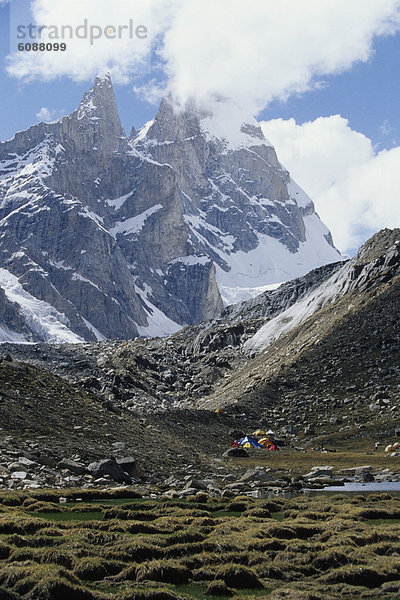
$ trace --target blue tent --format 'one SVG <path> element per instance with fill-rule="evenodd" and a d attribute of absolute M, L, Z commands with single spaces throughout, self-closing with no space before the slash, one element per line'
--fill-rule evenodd
<path fill-rule="evenodd" d="M 252 446 L 256 448 L 265 448 L 254 439 L 250 437 L 247 436 L 238 440 L 238 444 L 241 446 L 243 446 L 248 443 Z"/>

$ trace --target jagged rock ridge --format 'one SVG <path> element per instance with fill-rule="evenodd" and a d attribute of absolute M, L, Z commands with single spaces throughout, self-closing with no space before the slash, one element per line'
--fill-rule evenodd
<path fill-rule="evenodd" d="M 241 297 L 240 288 L 252 288 L 301 275 L 314 267 L 341 259 L 309 198 L 290 180 L 290 176 L 278 163 L 275 152 L 254 123 L 243 125 L 235 113 L 232 118 L 232 134 L 226 124 L 232 116 L 198 112 L 192 108 L 176 113 L 168 100 L 164 100 L 154 121 L 127 139 L 119 118 L 111 81 L 108 76 L 97 78 L 93 89 L 85 94 L 77 111 L 54 123 L 42 123 L 16 135 L 14 139 L 0 144 L 0 340 L 25 341 L 73 342 L 170 334 L 185 325 L 216 317 L 223 308 L 221 293 L 226 301 Z"/>

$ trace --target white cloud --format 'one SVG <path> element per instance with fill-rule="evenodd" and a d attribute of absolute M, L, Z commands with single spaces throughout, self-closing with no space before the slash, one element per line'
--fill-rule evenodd
<path fill-rule="evenodd" d="M 185 98 L 191 95 L 207 99 L 212 94 L 227 96 L 254 111 L 263 107 L 274 98 L 285 98 L 294 93 L 302 92 L 313 86 L 313 78 L 342 71 L 352 66 L 355 61 L 365 61 L 370 57 L 374 35 L 392 32 L 399 24 L 400 1 L 396 0 L 308 0 L 246 0 L 220 0 L 211 4 L 200 0 L 186 0 L 174 16 L 172 26 L 166 34 L 162 54 L 166 61 L 173 90 Z"/>
<path fill-rule="evenodd" d="M 298 125 L 294 119 L 287 120 L 277 119 L 261 124 L 267 138 L 275 145 L 279 158 L 294 178 L 314 200 L 317 212 L 331 230 L 336 244 L 341 251 L 345 252 L 356 248 L 373 233 L 384 227 L 400 227 L 400 206 L 399 197 L 400 147 L 376 153 L 370 139 L 358 132 L 351 129 L 347 120 L 337 115 Z"/>
<path fill-rule="evenodd" d="M 357 61 L 367 61 L 372 52 L 374 36 L 392 33 L 400 27 L 400 0 L 279 0 L 219 0 L 213 3 L 202 0 L 158 0 L 142 2 L 137 0 L 72 0 L 65 2 L 54 0 L 35 0 L 33 8 L 37 22 L 42 24 L 59 23 L 80 24 L 85 14 L 94 22 L 102 25 L 124 23 L 133 15 L 138 22 L 147 22 L 147 15 L 142 11 L 151 4 L 152 16 L 149 41 L 157 42 L 159 55 L 164 62 L 164 68 L 172 90 L 183 99 L 193 96 L 198 99 L 208 100 L 214 95 L 230 97 L 254 113 L 275 98 L 285 98 L 292 94 L 305 91 L 318 83 L 318 78 L 348 69 Z M 20 78 L 38 77 L 49 79 L 65 74 L 76 80 L 90 79 L 100 70 L 111 69 L 114 80 L 126 81 L 139 72 L 148 49 L 145 43 L 120 42 L 104 39 L 96 44 L 96 52 L 89 52 L 88 45 L 83 42 L 71 44 L 67 53 L 44 53 L 37 56 L 29 53 L 18 53 L 13 58 L 9 69 L 12 74 Z"/>
<path fill-rule="evenodd" d="M 111 71 L 115 81 L 127 82 L 131 76 L 150 71 L 149 50 L 151 41 L 145 29 L 150 28 L 150 2 L 138 0 L 72 0 L 66 2 L 59 0 L 35 0 L 31 2 L 32 22 L 37 27 L 43 27 L 39 35 L 37 28 L 31 30 L 35 39 L 31 39 L 28 28 L 29 23 L 20 23 L 12 16 L 11 22 L 26 26 L 21 34 L 25 33 L 25 38 L 18 39 L 19 42 L 66 42 L 67 51 L 15 52 L 11 57 L 8 69 L 10 74 L 26 81 L 36 79 L 49 80 L 62 76 L 68 76 L 76 81 L 92 80 L 99 72 Z M 55 38 L 56 34 L 61 34 L 64 27 L 64 34 L 61 39 Z M 28 4 L 29 0 L 22 0 Z M 142 28 L 136 31 L 137 26 Z"/>
<path fill-rule="evenodd" d="M 62 113 L 59 111 L 54 109 L 50 109 L 46 107 L 42 107 L 38 113 L 36 113 L 36 117 L 41 121 L 47 122 L 51 122 L 58 119 L 60 117 Z"/>

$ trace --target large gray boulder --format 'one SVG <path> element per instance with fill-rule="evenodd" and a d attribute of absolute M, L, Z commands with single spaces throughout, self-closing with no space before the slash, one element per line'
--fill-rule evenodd
<path fill-rule="evenodd" d="M 236 458 L 242 458 L 249 457 L 249 455 L 247 451 L 243 448 L 231 448 L 229 449 L 223 453 L 223 457 Z"/>
<path fill-rule="evenodd" d="M 125 457 L 117 459 L 117 464 L 122 468 L 125 473 L 134 478 L 141 479 L 143 476 L 143 472 L 139 465 L 134 457 L 130 456 L 129 457 Z"/>
<path fill-rule="evenodd" d="M 106 476 L 108 476 L 113 480 L 118 483 L 122 483 L 131 484 L 132 482 L 131 478 L 123 469 L 112 456 L 93 463 L 89 464 L 88 469 L 92 476 L 96 479 Z"/>

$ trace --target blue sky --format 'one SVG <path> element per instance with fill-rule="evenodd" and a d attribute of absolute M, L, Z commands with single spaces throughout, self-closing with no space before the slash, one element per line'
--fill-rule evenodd
<path fill-rule="evenodd" d="M 158 12 L 151 26 L 166 36 L 161 50 L 164 69 L 159 69 L 160 59 L 153 58 L 153 71 L 144 76 L 136 76 L 131 64 L 123 60 L 113 80 L 122 123 L 128 134 L 132 126 L 139 128 L 156 114 L 157 105 L 144 101 L 144 86 L 169 82 L 173 92 L 184 98 L 190 95 L 225 94 L 241 103 L 253 114 L 262 106 L 257 118 L 265 123 L 265 133 L 276 148 L 280 159 L 314 200 L 318 211 L 333 233 L 341 250 L 351 252 L 375 230 L 383 226 L 400 226 L 400 210 L 394 173 L 400 169 L 400 0 L 322 0 L 317 10 L 312 0 L 282 0 L 281 7 L 271 0 L 248 0 L 249 10 L 244 10 L 240 0 L 222 0 L 207 7 L 199 0 L 152 0 Z M 29 83 L 29 69 L 36 69 L 33 56 L 21 70 L 20 66 L 13 70 L 19 77 L 12 77 L 6 70 L 10 46 L 10 5 L 0 1 L 0 54 L 2 65 L 0 72 L 0 107 L 3 117 L 0 122 L 0 140 L 11 139 L 15 133 L 39 122 L 38 114 L 49 114 L 57 118 L 76 109 L 84 92 L 91 87 L 95 73 L 91 60 L 82 58 L 82 65 L 68 64 L 63 72 L 54 68 L 51 80 L 43 81 L 39 72 Z M 122 15 L 127 2 L 113 0 L 116 14 Z M 40 0 L 50 13 L 58 0 Z M 221 30 L 228 6 L 233 20 Z M 369 182 L 364 191 L 356 184 L 360 177 Z M 75 10 L 77 18 L 81 3 L 74 1 Z M 104 5 L 111 0 L 97 0 L 96 6 Z M 176 7 L 172 18 L 167 5 Z M 286 19 L 289 5 L 293 19 Z M 168 32 L 165 27 L 166 22 L 173 24 Z M 384 187 L 386 196 L 379 196 Z M 259 59 L 261 51 L 266 58 Z M 141 93 L 134 92 L 139 85 Z"/>
<path fill-rule="evenodd" d="M 286 119 L 294 117 L 298 123 L 315 120 L 317 117 L 338 114 L 348 119 L 352 128 L 365 134 L 380 148 L 390 148 L 400 143 L 400 34 L 393 36 L 377 39 L 374 44 L 374 52 L 370 60 L 365 63 L 359 62 L 349 71 L 343 74 L 324 78 L 325 84 L 321 88 L 296 97 L 291 97 L 286 103 L 276 102 L 260 115 L 263 119 L 271 119 L 279 117 Z"/>

